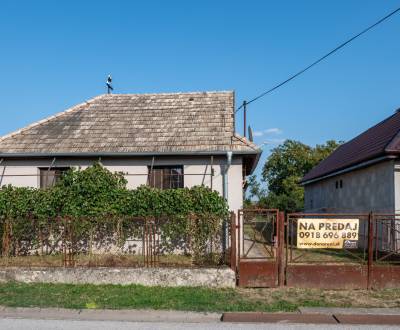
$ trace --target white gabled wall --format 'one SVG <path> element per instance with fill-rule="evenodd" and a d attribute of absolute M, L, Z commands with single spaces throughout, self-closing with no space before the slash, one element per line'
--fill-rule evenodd
<path fill-rule="evenodd" d="M 309 212 L 313 211 L 318 212 L 332 212 L 336 213 L 345 212 L 384 212 L 393 213 L 395 209 L 400 210 L 400 173 L 395 170 L 394 161 L 384 161 L 373 165 L 312 183 L 305 185 L 305 211 Z M 336 189 L 336 182 L 339 182 L 339 187 Z M 340 179 L 342 182 L 342 189 L 340 186 Z"/>
<path fill-rule="evenodd" d="M 394 165 L 394 199 L 395 209 L 395 213 L 400 213 L 400 162 L 395 162 Z"/>
<path fill-rule="evenodd" d="M 0 167 L 0 175 L 1 185 L 11 184 L 20 187 L 39 187 L 40 184 L 38 175 L 40 167 L 49 167 L 52 162 L 52 158 L 47 159 L 15 160 L 4 160 Z M 211 157 L 179 157 L 159 158 L 155 157 L 154 165 L 183 165 L 184 169 L 184 183 L 185 187 L 191 187 L 197 185 L 204 185 L 211 188 Z M 108 169 L 113 172 L 117 171 L 136 175 L 127 175 L 128 184 L 128 188 L 133 189 L 139 186 L 147 183 L 148 166 L 151 166 L 152 158 L 107 158 L 101 159 L 101 163 Z M 228 202 L 230 210 L 235 211 L 243 207 L 242 176 L 242 157 L 234 157 L 231 165 L 228 171 Z M 226 163 L 226 157 L 214 156 L 213 163 L 214 175 L 212 181 L 212 188 L 217 191 L 222 195 L 223 188 L 222 179 L 222 168 Z M 72 159 L 56 159 L 53 166 L 56 167 L 78 167 L 85 168 L 97 160 L 91 159 Z M 2 176 L 4 170 L 4 176 Z"/>

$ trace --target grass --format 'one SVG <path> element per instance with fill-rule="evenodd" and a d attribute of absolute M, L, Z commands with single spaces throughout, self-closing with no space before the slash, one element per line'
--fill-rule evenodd
<path fill-rule="evenodd" d="M 291 306 L 302 307 L 361 307 L 365 308 L 380 307 L 396 308 L 400 307 L 400 289 L 370 290 L 332 290 L 310 289 L 288 288 L 282 289 L 237 289 L 246 299 L 250 299 L 254 301 L 260 300 L 265 304 L 270 304 L 274 302 L 279 302 L 282 306 L 282 311 L 288 311 L 287 307 Z"/>
<path fill-rule="evenodd" d="M 302 249 L 292 248 L 292 256 L 293 262 L 300 263 L 357 263 L 362 263 L 367 261 L 367 255 L 364 254 L 362 250 L 358 250 L 348 251 L 340 249 Z M 290 249 L 289 251 L 289 261 L 290 259 Z"/>
<path fill-rule="evenodd" d="M 75 308 L 138 309 L 167 309 L 201 311 L 224 311 L 228 306 L 228 310 L 252 310 L 257 307 L 255 303 L 241 300 L 241 294 L 232 289 L 222 289 L 216 290 L 204 288 L 194 288 L 182 287 L 178 288 L 148 287 L 133 285 L 124 286 L 118 285 L 79 285 L 57 284 L 24 284 L 12 283 L 0 284 L 0 305 L 18 307 L 52 307 Z"/>
<path fill-rule="evenodd" d="M 351 291 L 343 290 L 316 290 L 287 288 L 283 289 L 218 289 L 179 287 L 180 288 L 148 287 L 136 285 L 81 285 L 59 284 L 27 284 L 12 282 L 0 283 L 0 305 L 16 307 L 48 307 L 90 309 L 166 309 L 208 312 L 235 311 L 295 311 L 299 306 L 321 307 L 400 307 L 400 289 L 374 291 L 358 290 Z"/>
<path fill-rule="evenodd" d="M 79 254 L 74 256 L 75 266 L 80 267 L 141 267 L 144 263 L 144 258 L 142 255 L 128 254 L 95 254 L 91 255 L 87 254 Z M 0 257 L 0 267 L 61 267 L 63 264 L 63 254 L 54 254 L 52 255 L 35 255 L 27 256 L 5 257 Z M 160 255 L 158 264 L 161 266 L 180 267 L 189 267 L 193 266 L 193 261 L 190 256 L 182 255 L 172 255 Z"/>

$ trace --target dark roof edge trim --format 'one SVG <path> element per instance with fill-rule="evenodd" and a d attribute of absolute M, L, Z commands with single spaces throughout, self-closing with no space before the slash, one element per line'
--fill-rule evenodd
<path fill-rule="evenodd" d="M 30 157 L 34 158 L 53 157 L 130 157 L 153 156 L 186 156 L 209 155 L 226 155 L 227 152 L 231 151 L 235 155 L 247 155 L 256 156 L 261 154 L 262 150 L 242 151 L 236 151 L 229 150 L 225 151 L 196 151 L 188 152 L 190 151 L 174 152 L 125 152 L 127 153 L 119 152 L 88 152 L 54 153 L 0 153 L 0 158 L 15 158 Z"/>
<path fill-rule="evenodd" d="M 385 160 L 393 159 L 397 158 L 397 156 L 391 155 L 386 155 L 388 156 L 384 156 L 367 161 L 346 168 L 341 170 L 335 171 L 329 174 L 319 177 L 305 181 L 299 181 L 302 186 L 322 180 L 328 178 L 341 174 L 342 174 L 358 169 L 362 168 L 367 167 L 376 163 L 378 163 Z"/>
<path fill-rule="evenodd" d="M 255 158 L 251 168 L 248 175 L 251 175 L 255 170 L 258 164 L 261 157 L 262 151 L 261 151 L 256 154 L 255 153 Z"/>
<path fill-rule="evenodd" d="M 399 153 L 399 151 L 396 147 L 397 144 L 398 146 L 400 139 L 400 131 L 398 131 L 398 132 L 389 142 L 384 148 L 387 153 Z"/>

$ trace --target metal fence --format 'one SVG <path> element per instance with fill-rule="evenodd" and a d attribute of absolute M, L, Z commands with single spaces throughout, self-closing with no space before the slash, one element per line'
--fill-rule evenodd
<path fill-rule="evenodd" d="M 299 264 L 338 263 L 358 263 L 365 264 L 368 260 L 368 228 L 369 214 L 326 214 L 296 213 L 287 215 L 286 238 L 286 260 L 288 264 Z M 345 245 L 339 248 L 310 247 L 308 248 L 299 248 L 297 243 L 299 222 L 302 219 L 324 219 L 335 220 L 339 223 L 346 219 L 351 219 L 358 220 L 359 224 L 357 240 L 357 246 Z M 330 239 L 328 232 L 325 241 Z M 306 238 L 317 239 L 313 237 L 304 237 Z M 306 232 L 305 234 L 312 234 L 312 232 Z M 351 240 L 351 235 L 348 240 Z"/>
<path fill-rule="evenodd" d="M 286 227 L 286 264 L 285 271 L 286 285 L 299 287 L 345 289 L 382 288 L 400 287 L 400 252 L 399 248 L 400 224 L 400 216 L 396 214 L 376 214 L 372 213 L 366 214 L 310 214 L 299 213 L 287 215 Z M 324 222 L 343 228 L 346 223 L 349 227 L 348 232 L 333 231 L 319 232 L 319 236 L 324 235 L 324 246 L 318 247 L 319 241 L 316 237 L 303 237 L 317 232 L 315 231 L 301 231 L 301 224 L 316 221 L 321 220 L 322 226 Z M 299 244 L 299 240 L 307 242 L 308 238 L 313 242 L 311 246 L 305 247 Z M 331 241 L 340 246 L 327 246 Z M 336 241 L 332 235 L 337 235 Z"/>
<path fill-rule="evenodd" d="M 286 216 L 277 210 L 257 210 L 247 209 L 238 211 L 238 220 L 232 219 L 232 246 L 237 246 L 237 255 L 233 254 L 232 264 L 237 272 L 238 284 L 242 286 L 255 287 L 273 287 L 280 286 L 333 289 L 400 288 L 400 214 L 378 214 L 370 213 L 348 214 L 308 213 L 293 213 Z"/>
<path fill-rule="evenodd" d="M 36 218 L 4 219 L 0 222 L 0 266 L 47 267 L 183 267 L 219 266 L 225 262 L 225 253 L 222 242 L 222 225 L 225 219 L 213 219 L 209 217 L 192 215 L 188 217 L 122 217 L 110 216 L 98 218 L 84 217 L 75 218 L 71 217 L 61 217 L 41 219 Z M 204 226 L 207 222 L 214 223 L 214 227 L 210 226 Z"/>
<path fill-rule="evenodd" d="M 373 233 L 374 231 L 373 246 L 374 250 L 373 261 L 377 264 L 400 264 L 400 214 L 374 214 Z"/>

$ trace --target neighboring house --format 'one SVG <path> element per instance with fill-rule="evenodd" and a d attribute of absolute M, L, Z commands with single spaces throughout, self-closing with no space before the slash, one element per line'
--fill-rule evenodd
<path fill-rule="evenodd" d="M 386 212 L 391 213 L 400 212 L 400 112 L 396 110 L 396 113 L 366 131 L 350 141 L 337 148 L 328 158 L 324 160 L 303 177 L 301 182 L 305 189 L 305 212 L 328 212 L 336 213 L 341 212 Z"/>
<path fill-rule="evenodd" d="M 99 160 L 108 170 L 125 172 L 129 189 L 145 184 L 164 189 L 205 185 L 219 192 L 227 198 L 231 211 L 243 208 L 243 189 L 245 177 L 253 172 L 258 162 L 261 150 L 253 143 L 235 133 L 234 110 L 234 92 L 197 92 L 192 93 L 140 94 L 111 94 L 101 95 L 58 114 L 33 124 L 25 128 L 0 138 L 0 186 L 10 184 L 17 186 L 46 187 L 53 185 L 61 173 L 71 167 L 86 167 Z"/>

